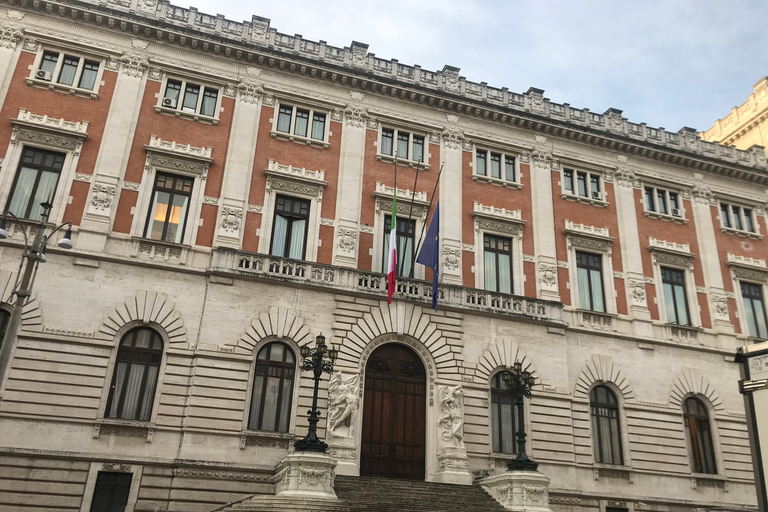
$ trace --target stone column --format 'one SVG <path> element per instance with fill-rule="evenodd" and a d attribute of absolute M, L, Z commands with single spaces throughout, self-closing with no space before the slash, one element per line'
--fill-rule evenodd
<path fill-rule="evenodd" d="M 225 162 L 220 202 L 214 239 L 214 245 L 240 249 L 242 240 L 245 212 L 253 169 L 261 106 L 262 88 L 256 83 L 244 81 L 239 84 L 234 108 L 232 126 L 228 143 L 227 158 Z"/>
<path fill-rule="evenodd" d="M 21 28 L 4 23 L 0 28 L 0 104 L 3 104 L 18 62 L 19 55 L 18 44 L 22 41 L 23 35 Z M 34 40 L 28 39 L 23 42 L 24 49 L 29 49 L 29 51 L 37 51 L 38 43 Z M 9 9 L 6 14 L 11 17 L 13 12 L 17 16 L 24 17 L 23 13 Z"/>
<path fill-rule="evenodd" d="M 349 106 L 345 112 L 338 110 L 332 114 L 331 120 L 344 122 L 340 149 L 341 153 L 337 186 L 337 196 L 335 222 L 335 229 L 339 239 L 334 243 L 332 260 L 332 264 L 352 268 L 357 268 L 359 240 L 359 227 L 361 212 L 362 189 L 366 136 L 367 128 L 377 129 L 377 121 L 367 116 L 364 110 L 359 107 Z"/>
<path fill-rule="evenodd" d="M 708 301 L 712 323 L 712 328 L 718 332 L 731 334 L 736 331 L 731 323 L 728 306 L 728 300 L 725 289 L 715 234 L 715 229 L 710 208 L 718 204 L 710 188 L 703 185 L 694 185 L 692 192 L 692 202 L 693 216 L 698 244 L 698 249 Z"/>
<path fill-rule="evenodd" d="M 637 221 L 637 215 L 634 190 L 641 187 L 639 181 L 631 170 L 622 167 L 617 169 L 614 174 L 614 199 L 617 211 L 620 244 L 626 296 L 629 316 L 635 320 L 633 327 L 638 336 L 652 336 L 651 316 L 647 304 L 645 276 L 643 271 L 641 243 Z M 607 280 L 613 276 L 606 276 Z"/>
<path fill-rule="evenodd" d="M 534 254 L 536 265 L 536 282 L 537 298 L 560 301 L 557 274 L 557 265 L 552 184 L 552 171 L 555 167 L 551 151 L 545 145 L 547 141 L 545 137 L 536 135 L 538 145 L 530 157 L 531 167 L 530 175 L 531 181 L 532 211 L 531 227 L 534 239 Z"/>
<path fill-rule="evenodd" d="M 134 136 L 137 119 L 146 84 L 145 72 L 148 66 L 147 61 L 141 56 L 125 54 L 118 59 L 110 59 L 106 65 L 106 69 L 118 72 L 113 95 L 93 174 L 93 180 L 84 215 L 79 230 L 78 247 L 93 251 L 103 251 L 119 199 L 119 183 L 125 171 Z"/>
<path fill-rule="evenodd" d="M 442 248 L 440 271 L 441 281 L 445 283 L 462 285 L 462 265 L 444 265 L 445 254 L 462 255 L 462 224 L 464 220 L 461 207 L 450 207 L 450 205 L 462 205 L 462 159 L 464 149 L 471 150 L 471 145 L 464 139 L 463 134 L 453 127 L 448 127 L 443 132 L 441 152 L 443 168 L 439 186 L 442 207 L 440 211 L 440 236 Z"/>
<path fill-rule="evenodd" d="M 438 401 L 440 410 L 437 433 L 438 437 L 437 444 L 438 471 L 435 477 L 436 482 L 470 485 L 472 484 L 472 477 L 469 467 L 469 463 L 464 442 L 464 415 L 463 392 L 462 386 L 458 385 L 454 386 L 442 385 L 437 388 Z"/>

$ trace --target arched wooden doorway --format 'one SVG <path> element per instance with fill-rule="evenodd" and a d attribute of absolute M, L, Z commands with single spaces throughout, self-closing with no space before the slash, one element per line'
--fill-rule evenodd
<path fill-rule="evenodd" d="M 415 352 L 403 345 L 392 343 L 377 348 L 368 359 L 365 371 L 365 386 L 361 454 L 361 475 L 370 475 L 423 480 L 425 476 L 426 404 L 426 372 L 423 364 Z"/>

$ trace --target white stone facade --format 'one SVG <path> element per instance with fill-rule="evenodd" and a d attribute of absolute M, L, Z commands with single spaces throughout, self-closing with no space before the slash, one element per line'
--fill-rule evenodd
<path fill-rule="evenodd" d="M 360 475 L 364 431 L 366 367 L 374 350 L 391 342 L 407 346 L 417 354 L 425 372 L 424 480 L 462 484 L 503 471 L 512 455 L 492 451 L 490 379 L 519 360 L 539 379 L 526 410 L 528 452 L 548 479 L 552 511 L 606 512 L 607 507 L 633 511 L 756 510 L 750 451 L 734 353 L 750 340 L 739 283 L 749 281 L 768 293 L 766 218 L 768 167 L 763 150 L 742 151 L 703 141 L 687 129 L 674 133 L 627 121 L 614 108 L 601 115 L 549 102 L 537 88 L 521 94 L 466 81 L 453 66 L 434 72 L 377 58 L 361 42 L 342 49 L 277 32 L 264 17 L 241 23 L 152 0 L 114 0 L 73 3 L 42 0 L 6 3 L 0 13 L 0 101 L 4 102 L 0 144 L 8 145 L 0 169 L 0 203 L 7 206 L 24 148 L 33 147 L 65 154 L 50 222 L 74 221 L 74 249 L 68 252 L 50 246 L 24 313 L 8 378 L 0 386 L 0 510 L 89 510 L 99 472 L 132 474 L 127 510 L 211 511 L 228 503 L 285 487 L 275 469 L 307 431 L 306 412 L 312 400 L 312 379 L 297 367 L 287 434 L 248 429 L 257 352 L 271 341 L 285 342 L 295 353 L 321 333 L 341 349 L 333 379 L 321 382 L 319 436 L 329 444 L 337 474 Z M 393 302 L 387 304 L 383 263 L 384 223 L 396 196 L 398 215 L 412 215 L 417 236 L 429 218 L 428 206 L 440 167 L 441 281 L 438 312 L 431 310 L 431 283 L 420 265 L 413 280 L 400 280 Z M 164 340 L 156 391 L 147 422 L 105 418 L 121 338 L 141 325 L 156 330 Z M 176 243 L 151 239 L 146 228 L 157 174 L 177 175 L 192 181 L 184 234 Z M 622 465 L 595 463 L 589 392 L 597 385 L 607 385 L 617 396 Z M 270 256 L 278 196 L 307 200 L 308 213 L 304 261 Z M 716 472 L 693 472 L 682 403 L 693 395 L 708 408 Z M 97 60 L 96 86 L 88 91 L 35 77 L 45 51 Z M 509 238 L 513 296 L 484 290 L 486 236 Z M 218 91 L 212 116 L 175 109 L 162 103 L 169 78 Z M 605 310 L 595 312 L 579 302 L 577 251 L 601 257 Z M 391 159 L 381 152 L 384 128 L 424 139 L 425 165 L 404 159 L 395 185 Z M 666 322 L 662 267 L 682 270 L 691 326 Z M 326 115 L 320 139 L 282 132 L 277 126 L 280 105 Z M 2 304 L 10 304 L 24 237 L 14 228 L 0 250 Z M 514 157 L 515 179 L 476 175 L 478 149 Z M 680 213 L 649 211 L 643 193 L 649 187 L 678 194 Z M 720 217 L 722 203 L 750 209 L 755 230 L 726 227 Z M 599 189 L 588 197 L 566 188 L 567 174 L 598 177 Z M 333 485 L 333 469 L 321 474 L 324 490 Z"/>

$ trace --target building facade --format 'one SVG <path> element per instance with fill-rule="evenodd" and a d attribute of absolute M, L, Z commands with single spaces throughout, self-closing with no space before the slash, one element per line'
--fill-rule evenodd
<path fill-rule="evenodd" d="M 737 390 L 736 348 L 767 337 L 765 313 L 768 162 L 761 147 L 744 151 L 702 140 L 691 128 L 672 133 L 626 120 L 616 108 L 600 114 L 550 102 L 538 88 L 522 94 L 466 80 L 454 66 L 435 72 L 378 58 L 361 42 L 342 48 L 278 32 L 259 16 L 242 23 L 153 0 L 5 1 L 0 14 L 0 204 L 24 220 L 41 220 L 40 201 L 51 199 L 50 224 L 73 221 L 75 248 L 67 252 L 50 245 L 27 304 L 0 403 L 0 510 L 96 510 L 113 498 L 133 510 L 210 511 L 253 494 L 274 492 L 275 467 L 304 433 L 313 380 L 299 368 L 299 349 L 321 333 L 341 350 L 335 373 L 321 385 L 319 435 L 329 443 L 339 474 L 391 476 L 458 483 L 501 471 L 514 454 L 515 418 L 499 374 L 519 360 L 538 380 L 525 414 L 530 453 L 550 479 L 549 500 L 554 511 L 629 512 L 757 509 L 743 403 Z M 430 212 L 434 189 L 439 202 L 441 266 L 438 311 L 431 310 L 431 272 L 410 260 Z M 10 308 L 23 244 L 22 231 L 10 226 L 0 256 L 4 308 Z M 385 254 L 395 198 L 401 275 L 392 304 L 386 301 Z"/>
<path fill-rule="evenodd" d="M 747 150 L 754 145 L 768 147 L 768 77 L 763 77 L 753 87 L 754 91 L 746 102 L 732 110 L 725 118 L 717 120 L 711 128 L 701 134 L 702 139 L 706 141 L 719 142 L 720 144 L 733 146 L 739 149 Z"/>

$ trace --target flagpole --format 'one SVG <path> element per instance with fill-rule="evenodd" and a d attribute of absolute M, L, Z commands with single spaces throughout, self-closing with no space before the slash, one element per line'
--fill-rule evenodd
<path fill-rule="evenodd" d="M 439 181 L 443 168 L 443 163 L 441 165 L 432 194 L 430 198 L 427 214 L 422 225 L 422 229 L 418 243 L 412 257 L 412 269 L 415 264 L 415 260 L 421 245 L 423 238 L 429 214 L 435 195 Z"/>
<path fill-rule="evenodd" d="M 407 225 L 409 229 L 412 216 L 413 206 L 415 198 L 415 194 L 417 185 L 420 168 L 420 162 L 417 162 L 416 173 L 415 180 L 412 193 L 412 199 L 410 205 L 408 221 Z M 414 271 L 414 257 L 415 252 L 412 256 L 412 260 L 409 273 L 409 277 L 413 279 Z"/>

